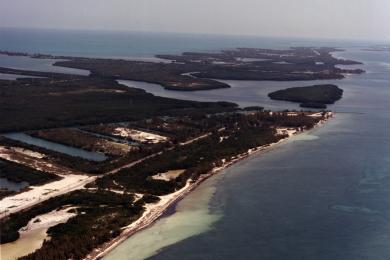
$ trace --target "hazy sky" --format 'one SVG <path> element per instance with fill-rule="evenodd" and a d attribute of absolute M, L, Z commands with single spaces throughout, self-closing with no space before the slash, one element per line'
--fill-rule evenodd
<path fill-rule="evenodd" d="M 335 38 L 346 38 L 390 40 L 390 0 L 0 0 L 0 27 L 16 27 L 90 29 L 184 32 L 190 32 L 276 36 L 316 37 Z"/>

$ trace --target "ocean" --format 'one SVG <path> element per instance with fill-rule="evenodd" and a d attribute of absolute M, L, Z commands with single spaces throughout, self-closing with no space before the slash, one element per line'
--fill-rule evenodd
<path fill-rule="evenodd" d="M 218 99 L 223 95 L 243 106 L 257 104 L 273 109 L 298 108 L 294 103 L 269 101 L 266 96 L 268 90 L 275 90 L 289 86 L 308 85 L 324 82 L 338 84 L 344 91 L 344 98 L 330 107 L 337 115 L 322 127 L 294 138 L 265 153 L 259 154 L 237 164 L 206 182 L 213 193 L 195 192 L 179 203 L 176 213 L 159 221 L 150 228 L 129 239 L 108 255 L 105 259 L 187 259 L 325 259 L 355 260 L 360 259 L 378 260 L 390 258 L 390 62 L 390 52 L 365 52 L 358 48 L 351 48 L 344 52 L 337 53 L 338 56 L 360 60 L 367 73 L 362 75 L 350 75 L 346 79 L 335 81 L 283 82 L 234 82 L 233 88 L 222 93 L 218 90 L 207 92 L 204 96 L 201 92 L 185 94 L 187 99 L 206 100 Z M 159 89 L 156 91 L 177 97 L 177 93 Z M 201 215 L 195 205 L 203 205 Z M 141 88 L 143 83 L 132 83 Z"/>
<path fill-rule="evenodd" d="M 292 46 L 331 46 L 347 48 L 347 52 L 338 52 L 337 56 L 354 59 L 364 62 L 363 68 L 368 72 L 361 75 L 350 75 L 344 80 L 319 82 L 337 83 L 344 91 L 344 98 L 329 108 L 336 112 L 336 117 L 321 127 L 287 141 L 264 153 L 258 154 L 233 166 L 208 180 L 178 204 L 174 213 L 161 219 L 149 228 L 128 239 L 104 259 L 224 259 L 310 259 L 375 260 L 390 259 L 390 60 L 390 52 L 371 52 L 361 50 L 372 43 L 271 38 L 206 35 L 184 35 L 153 33 L 98 32 L 74 32 L 0 29 L 0 50 L 44 53 L 62 55 L 126 58 L 137 57 L 151 57 L 155 54 L 188 51 L 216 51 L 222 48 L 246 47 L 277 48 Z M 297 104 L 267 100 L 267 91 L 293 86 L 314 84 L 320 81 L 296 82 L 268 82 L 234 81 L 230 90 L 182 93 L 164 90 L 158 86 L 135 82 L 123 82 L 129 85 L 146 89 L 154 94 L 198 100 L 223 100 L 234 101 L 242 105 L 258 105 L 273 109 L 298 108 Z"/>
<path fill-rule="evenodd" d="M 157 54 L 176 54 L 186 51 L 217 51 L 221 49 L 243 47 L 280 48 L 284 48 L 292 46 L 354 46 L 363 46 L 367 44 L 366 42 L 348 42 L 337 40 L 324 40 L 292 38 L 275 38 L 248 36 L 240 36 L 201 34 L 152 33 L 142 32 L 106 31 L 90 31 L 38 29 L 22 29 L 0 28 L 0 50 L 5 51 L 36 53 L 70 56 L 125 58 L 151 57 Z"/>

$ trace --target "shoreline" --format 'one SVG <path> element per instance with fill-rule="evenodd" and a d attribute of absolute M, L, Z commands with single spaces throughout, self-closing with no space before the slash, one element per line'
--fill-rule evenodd
<path fill-rule="evenodd" d="M 248 151 L 238 155 L 233 159 L 228 162 L 224 162 L 222 166 L 213 168 L 209 173 L 201 176 L 194 182 L 188 180 L 185 186 L 181 189 L 173 193 L 159 197 L 161 200 L 155 204 L 148 204 L 141 217 L 128 226 L 123 228 L 123 232 L 117 237 L 96 248 L 83 259 L 86 260 L 101 259 L 104 257 L 123 242 L 136 233 L 147 228 L 155 223 L 159 218 L 163 217 L 168 210 L 175 205 L 196 188 L 204 181 L 212 176 L 257 153 L 267 151 L 271 148 L 279 144 L 288 140 L 294 136 L 305 133 L 323 125 L 327 121 L 331 118 L 333 118 L 335 113 L 331 112 L 327 112 L 323 120 L 320 121 L 311 128 L 300 131 L 290 134 L 286 137 L 276 142 L 250 149 Z"/>

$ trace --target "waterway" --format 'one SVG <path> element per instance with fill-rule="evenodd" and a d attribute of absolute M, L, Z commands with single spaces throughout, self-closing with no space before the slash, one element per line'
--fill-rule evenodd
<path fill-rule="evenodd" d="M 24 133 L 7 133 L 9 134 L 4 134 L 4 136 L 13 140 L 20 141 L 28 144 L 33 145 L 47 149 L 72 156 L 81 158 L 93 161 L 103 161 L 108 158 L 102 153 L 89 151 L 69 146 L 49 141 L 34 137 L 31 136 Z"/>
<path fill-rule="evenodd" d="M 25 78 L 40 78 L 38 77 L 23 75 L 13 74 L 1 73 L 0 73 L 0 79 L 3 80 L 16 80 L 20 78 L 20 79 Z"/>
<path fill-rule="evenodd" d="M 27 182 L 20 182 L 20 183 L 9 181 L 8 179 L 4 178 L 0 178 L 0 189 L 7 189 L 11 191 L 19 191 L 26 187 L 30 186 L 29 185 Z"/>
<path fill-rule="evenodd" d="M 40 59 L 23 56 L 11 56 L 0 54 L 0 67 L 12 68 L 13 69 L 33 71 L 44 72 L 62 73 L 69 74 L 87 76 L 91 73 L 86 70 L 77 69 L 61 67 L 52 65 L 56 62 L 62 60 L 50 59 Z"/>

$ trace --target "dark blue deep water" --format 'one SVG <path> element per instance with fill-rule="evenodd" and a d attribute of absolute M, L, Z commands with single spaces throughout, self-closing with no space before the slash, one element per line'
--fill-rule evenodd
<path fill-rule="evenodd" d="M 365 61 L 364 67 L 368 73 L 360 76 L 352 76 L 337 83 L 345 90 L 345 98 L 331 108 L 339 114 L 322 128 L 312 131 L 311 138 L 304 138 L 291 141 L 269 152 L 254 157 L 241 163 L 226 171 L 223 178 L 216 184 L 217 190 L 209 206 L 212 210 L 221 211 L 223 215 L 222 219 L 213 226 L 212 230 L 185 240 L 162 250 L 150 259 L 276 259 L 302 259 L 379 260 L 390 259 L 390 53 L 376 53 L 353 50 L 342 55 Z"/>
<path fill-rule="evenodd" d="M 306 45 L 348 47 L 348 51 L 337 55 L 363 61 L 367 73 L 335 82 L 345 91 L 343 99 L 329 108 L 337 112 L 336 117 L 322 127 L 314 130 L 304 137 L 291 140 L 263 154 L 259 154 L 228 169 L 215 183 L 216 191 L 207 207 L 222 214 L 222 218 L 204 233 L 188 238 L 161 250 L 151 258 L 160 260 L 205 259 L 254 259 L 277 260 L 289 259 L 358 260 L 390 260 L 390 53 L 361 51 L 368 43 L 355 43 L 290 39 L 274 39 L 242 37 L 128 33 L 68 32 L 1 29 L 0 34 L 0 49 L 14 51 L 39 52 L 66 55 L 118 57 L 149 57 L 157 53 L 175 53 L 187 50 L 213 50 L 236 47 L 279 47 Z M 290 83 L 244 82 L 234 82 L 234 88 L 224 94 L 218 90 L 201 93 L 186 93 L 186 98 L 199 100 L 228 99 L 243 104 L 257 104 L 272 108 L 298 108 L 295 104 L 284 102 L 273 103 L 268 100 L 264 88 L 277 89 L 287 87 Z M 161 95 L 178 97 L 177 92 L 159 91 Z M 134 83 L 132 85 L 154 91 L 150 86 Z M 317 82 L 296 82 L 290 84 L 312 84 Z M 119 259 L 128 259 L 125 254 Z M 134 248 L 124 248 L 130 252 Z M 144 243 L 145 250 L 150 246 Z"/>

